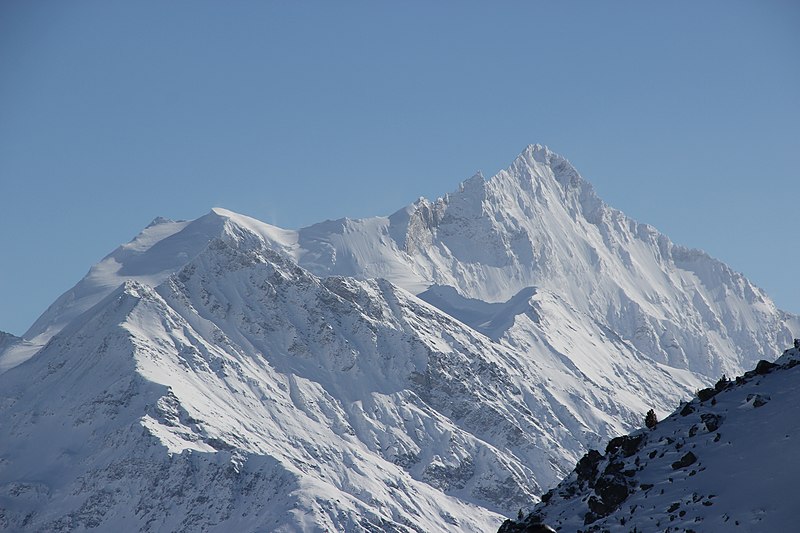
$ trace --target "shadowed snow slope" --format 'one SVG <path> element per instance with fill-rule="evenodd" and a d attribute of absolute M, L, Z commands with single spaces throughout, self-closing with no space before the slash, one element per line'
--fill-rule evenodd
<path fill-rule="evenodd" d="M 423 199 L 389 217 L 325 222 L 297 231 L 283 230 L 219 208 L 191 223 L 157 219 L 132 241 L 112 252 L 42 315 L 23 337 L 0 337 L 0 529 L 69 530 L 95 527 L 145 530 L 482 531 L 498 527 L 503 515 L 534 504 L 542 489 L 557 482 L 588 448 L 638 426 L 647 408 L 663 414 L 715 374 L 731 373 L 789 340 L 798 319 L 778 310 L 758 288 L 706 254 L 674 246 L 667 238 L 604 205 L 564 159 L 539 146 L 531 146 L 506 170 L 487 181 L 480 174 L 463 183 L 457 192 L 431 203 Z"/>
<path fill-rule="evenodd" d="M 735 380 L 718 382 L 715 388 L 700 391 L 697 398 L 686 404 L 652 430 L 643 430 L 613 440 L 607 445 L 605 456 L 591 450 L 563 482 L 547 494 L 531 514 L 518 522 L 509 521 L 500 529 L 502 533 L 522 532 L 530 524 L 544 522 L 558 530 L 570 532 L 628 531 L 731 531 L 754 532 L 796 530 L 796 488 L 799 471 L 797 457 L 800 422 L 797 407 L 800 403 L 800 351 L 788 349 L 775 366 L 763 361 L 753 370 Z"/>

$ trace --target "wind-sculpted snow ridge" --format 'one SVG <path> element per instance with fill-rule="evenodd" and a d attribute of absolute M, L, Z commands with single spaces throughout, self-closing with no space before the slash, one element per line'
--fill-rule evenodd
<path fill-rule="evenodd" d="M 574 471 L 555 488 L 542 496 L 542 502 L 524 519 L 503 523 L 500 533 L 524 532 L 535 524 L 545 523 L 559 531 L 590 533 L 603 531 L 640 532 L 741 531 L 745 532 L 792 531 L 796 529 L 795 509 L 798 469 L 797 452 L 800 435 L 800 350 L 792 348 L 774 363 L 763 360 L 752 370 L 734 380 L 720 379 L 714 387 L 700 390 L 697 396 L 651 430 L 642 430 L 610 440 L 603 455 L 592 449 L 577 464 Z"/>
<path fill-rule="evenodd" d="M 36 356 L 0 376 L 0 425 L 0 526 L 9 529 L 63 531 L 95 527 L 165 531 L 215 530 L 394 531 L 483 531 L 498 527 L 503 515 L 534 504 L 542 487 L 555 482 L 588 445 L 633 424 L 646 404 L 664 409 L 687 389 L 675 384 L 670 374 L 622 344 L 611 376 L 604 376 L 590 359 L 569 362 L 543 338 L 535 357 L 520 355 L 387 282 L 337 277 L 317 278 L 269 247 L 255 232 L 240 227 L 213 241 L 190 262 L 155 287 L 129 280 L 60 330 Z M 529 321 L 545 309 L 566 313 L 556 297 L 545 292 L 531 296 Z M 626 377 L 648 374 L 647 382 Z"/>

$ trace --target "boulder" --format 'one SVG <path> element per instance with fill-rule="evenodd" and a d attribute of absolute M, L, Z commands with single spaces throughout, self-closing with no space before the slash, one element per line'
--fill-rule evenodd
<path fill-rule="evenodd" d="M 724 419 L 721 415 L 714 414 L 710 413 L 702 413 L 701 418 L 706 427 L 708 432 L 715 432 L 719 427 Z"/>
<path fill-rule="evenodd" d="M 675 470 L 686 467 L 696 462 L 697 458 L 695 454 L 691 452 L 688 452 L 677 461 L 673 462 L 671 466 Z"/>

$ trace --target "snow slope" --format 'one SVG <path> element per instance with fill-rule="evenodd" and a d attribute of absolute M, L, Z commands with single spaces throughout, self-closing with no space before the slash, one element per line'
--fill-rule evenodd
<path fill-rule="evenodd" d="M 500 531 L 506 533 L 521 531 L 528 525 L 543 522 L 560 531 L 676 531 L 734 531 L 751 532 L 796 530 L 796 489 L 800 468 L 796 457 L 800 438 L 800 350 L 786 350 L 776 366 L 763 361 L 755 369 L 734 380 L 718 382 L 714 389 L 706 389 L 651 430 L 641 430 L 609 442 L 604 456 L 592 450 L 580 461 L 573 472 L 544 498 L 524 520 L 505 523 Z"/>

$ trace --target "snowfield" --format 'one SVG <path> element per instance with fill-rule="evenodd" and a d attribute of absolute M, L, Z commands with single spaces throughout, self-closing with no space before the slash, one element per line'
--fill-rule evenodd
<path fill-rule="evenodd" d="M 559 482 L 587 450 L 638 427 L 650 407 L 661 416 L 724 373 L 734 375 L 789 343 L 800 319 L 779 310 L 760 289 L 706 254 L 674 245 L 664 236 L 605 205 L 565 159 L 538 145 L 527 148 L 508 169 L 487 180 L 477 174 L 452 194 L 433 202 L 423 199 L 388 217 L 324 222 L 298 231 L 284 230 L 220 208 L 192 222 L 157 219 L 132 241 L 114 251 L 47 309 L 22 338 L 0 335 L 0 529 L 68 531 L 96 528 L 153 531 L 484 531 L 496 529 L 506 517 L 536 504 L 543 491 Z"/>

